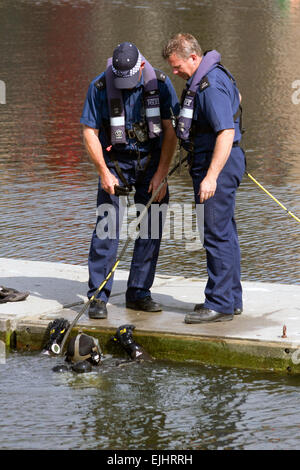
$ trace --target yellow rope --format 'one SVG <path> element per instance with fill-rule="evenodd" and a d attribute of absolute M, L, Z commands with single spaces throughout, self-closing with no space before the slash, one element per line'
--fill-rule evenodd
<path fill-rule="evenodd" d="M 294 218 L 296 221 L 300 223 L 300 219 L 294 214 L 290 211 L 279 201 L 266 189 L 250 174 L 247 172 L 246 171 L 247 176 L 256 184 L 267 194 L 283 209 L 287 212 L 287 214 Z"/>

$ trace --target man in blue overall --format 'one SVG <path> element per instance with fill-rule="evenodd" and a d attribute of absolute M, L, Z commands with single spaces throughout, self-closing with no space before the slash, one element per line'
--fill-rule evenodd
<path fill-rule="evenodd" d="M 199 43 L 191 34 L 179 33 L 170 40 L 163 50 L 163 56 L 168 62 L 174 73 L 187 81 L 187 85 L 182 97 L 180 114 L 177 127 L 177 134 L 183 146 L 189 153 L 190 173 L 192 177 L 196 204 L 204 204 L 204 246 L 206 250 L 208 279 L 205 290 L 205 302 L 195 306 L 194 311 L 185 316 L 185 323 L 201 323 L 232 320 L 235 314 L 242 314 L 242 289 L 240 279 L 240 250 L 234 214 L 236 192 L 245 171 L 244 151 L 238 146 L 241 136 L 241 97 L 233 77 L 220 63 L 220 54 L 216 51 L 210 51 L 203 55 Z"/>
<path fill-rule="evenodd" d="M 116 47 L 112 58 L 108 59 L 106 70 L 92 81 L 89 87 L 81 118 L 85 146 L 99 174 L 99 183 L 97 201 L 97 208 L 110 207 L 114 209 L 116 229 L 114 236 L 104 236 L 99 231 L 105 215 L 98 213 L 97 223 L 92 236 L 88 262 L 89 270 L 89 283 L 88 298 L 92 297 L 115 263 L 119 239 L 119 193 L 125 194 L 134 187 L 135 191 L 134 199 L 136 204 L 146 205 L 150 198 L 167 174 L 176 147 L 177 139 L 173 125 L 173 117 L 179 114 L 179 105 L 176 93 L 169 78 L 163 73 L 153 68 L 133 43 L 125 42 Z M 150 289 L 153 283 L 162 233 L 162 220 L 159 224 L 158 237 L 151 239 L 151 210 L 148 209 L 148 237 L 138 237 L 135 242 L 126 295 L 126 308 L 151 312 L 161 310 L 161 306 L 152 299 Z M 89 310 L 89 317 L 99 319 L 108 317 L 106 305 L 112 288 L 112 276 L 96 299 L 92 301 Z M 157 194 L 154 204 L 167 203 L 169 198 L 167 184 Z"/>

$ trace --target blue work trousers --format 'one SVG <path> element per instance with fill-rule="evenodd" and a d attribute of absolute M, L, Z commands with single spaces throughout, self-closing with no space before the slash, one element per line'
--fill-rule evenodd
<path fill-rule="evenodd" d="M 242 294 L 240 260 L 240 250 L 236 224 L 234 216 L 236 192 L 245 171 L 245 158 L 243 150 L 239 147 L 233 147 L 229 157 L 217 180 L 217 188 L 214 196 L 204 202 L 204 246 L 206 254 L 208 279 L 205 290 L 205 299 L 204 306 L 220 313 L 233 314 L 235 308 L 242 308 Z M 200 183 L 206 175 L 212 154 L 195 154 L 190 172 L 192 177 L 196 204 L 200 203 L 198 192 Z"/>
<path fill-rule="evenodd" d="M 105 238 L 99 237 L 99 229 L 105 225 L 104 219 L 107 215 L 98 215 L 91 242 L 88 261 L 89 275 L 89 289 L 87 294 L 89 298 L 92 296 L 109 273 L 116 260 L 121 229 L 121 225 L 119 220 L 120 200 L 118 196 L 108 194 L 101 186 L 101 180 L 99 181 L 97 200 L 98 214 L 101 207 L 112 207 L 115 221 L 114 233 Z M 126 296 L 127 300 L 134 301 L 149 295 L 154 280 L 157 261 L 159 253 L 163 227 L 163 215 L 159 214 L 159 228 L 154 231 L 159 235 L 154 238 L 151 237 L 151 205 L 147 212 L 148 222 L 148 237 L 139 237 L 135 240 L 130 272 L 128 280 Z M 148 193 L 149 184 L 158 167 L 159 155 L 155 155 L 151 160 L 144 173 L 143 169 L 148 157 L 144 157 L 140 160 L 121 157 L 117 159 L 123 174 L 130 185 L 135 187 L 134 203 L 145 206 L 153 193 Z M 106 302 L 110 296 L 113 280 L 113 275 L 96 297 Z M 123 186 L 112 162 L 107 161 L 107 165 L 112 173 L 119 179 L 119 185 Z M 160 204 L 167 204 L 169 199 L 168 189 L 166 195 Z"/>

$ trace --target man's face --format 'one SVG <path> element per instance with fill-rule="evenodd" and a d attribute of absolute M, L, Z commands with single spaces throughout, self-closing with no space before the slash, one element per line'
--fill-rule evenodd
<path fill-rule="evenodd" d="M 194 73 L 199 64 L 197 58 L 197 56 L 193 54 L 189 56 L 190 57 L 186 59 L 179 57 L 174 53 L 167 59 L 167 60 L 172 69 L 172 72 L 185 80 L 188 80 Z"/>

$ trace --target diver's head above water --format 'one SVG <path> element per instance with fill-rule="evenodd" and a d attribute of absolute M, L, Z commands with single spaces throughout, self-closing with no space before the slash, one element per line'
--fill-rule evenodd
<path fill-rule="evenodd" d="M 82 361 L 86 361 L 95 366 L 100 365 L 102 356 L 99 341 L 93 337 L 83 333 L 79 333 L 76 337 L 71 338 L 68 344 L 66 355 L 66 361 L 69 362 L 76 363 Z"/>

